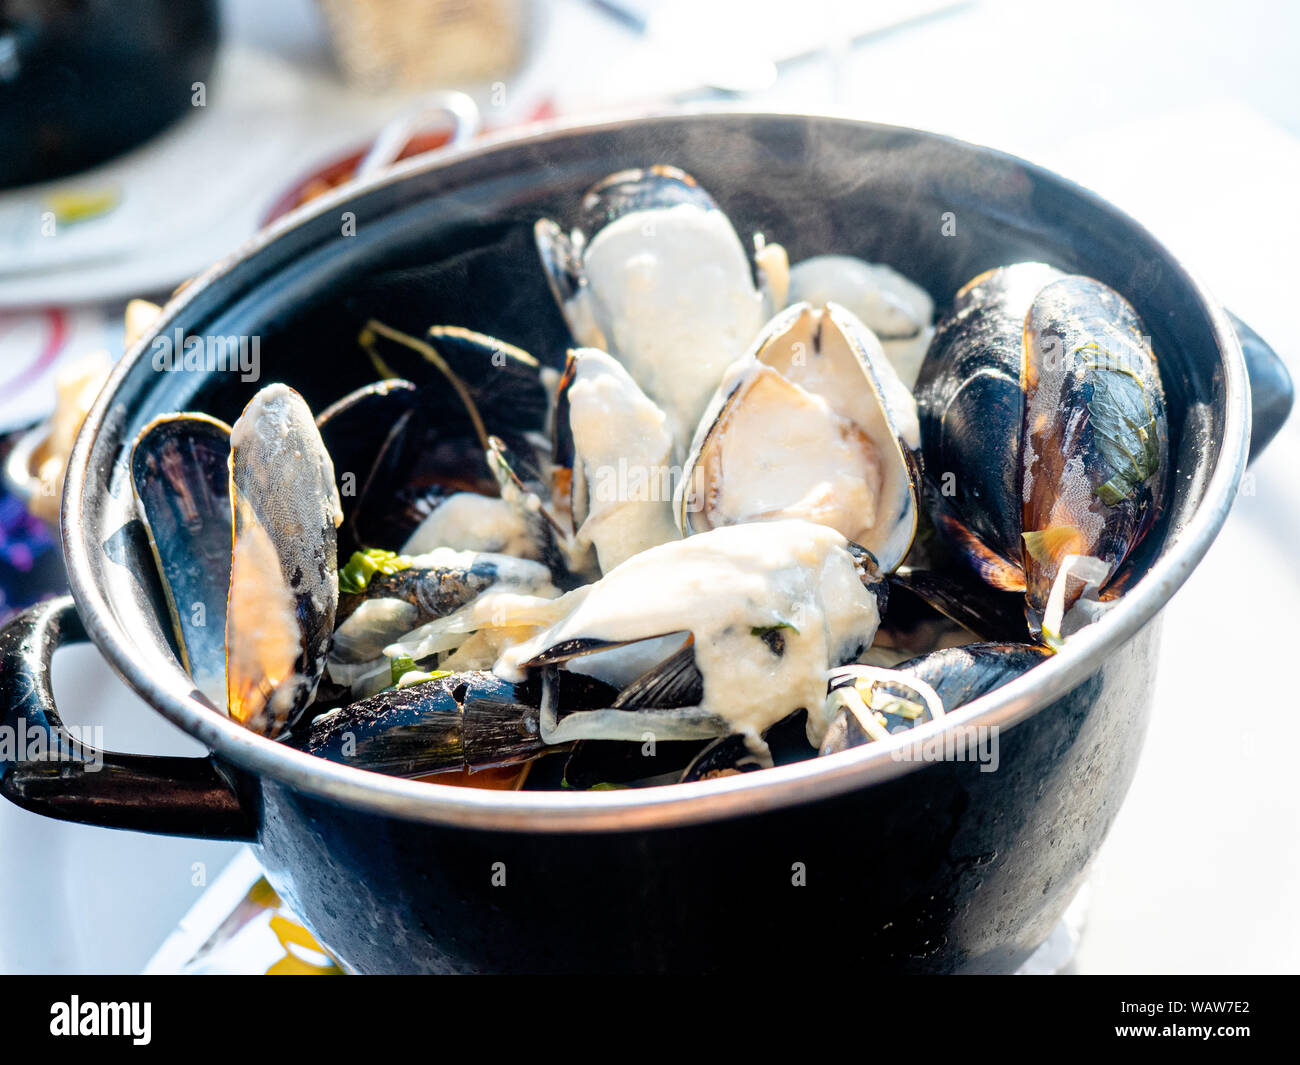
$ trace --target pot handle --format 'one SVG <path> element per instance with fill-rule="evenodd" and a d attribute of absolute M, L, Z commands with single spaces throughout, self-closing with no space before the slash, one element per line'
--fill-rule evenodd
<path fill-rule="evenodd" d="M 1251 389 L 1252 420 L 1249 461 L 1253 462 L 1281 428 L 1291 411 L 1294 399 L 1294 386 L 1288 370 L 1280 357 L 1253 329 L 1232 313 L 1227 313 L 1239 339 L 1245 361 Z"/>
<path fill-rule="evenodd" d="M 460 91 L 442 91 L 429 94 L 389 121 L 382 129 L 357 167 L 354 178 L 360 179 L 382 170 L 396 162 L 414 135 L 431 122 L 440 121 L 447 123 L 450 129 L 449 141 L 440 150 L 459 146 L 467 142 L 477 134 L 481 123 L 480 113 L 472 97 Z"/>
<path fill-rule="evenodd" d="M 65 644 L 86 642 L 88 638 L 70 595 L 40 603 L 13 617 L 0 632 L 0 794 L 20 807 L 53 818 L 100 826 L 164 834 L 235 840 L 253 840 L 253 822 L 233 787 L 210 757 L 147 756 L 104 752 L 85 744 L 61 722 L 54 703 L 49 668 L 54 651 Z"/>

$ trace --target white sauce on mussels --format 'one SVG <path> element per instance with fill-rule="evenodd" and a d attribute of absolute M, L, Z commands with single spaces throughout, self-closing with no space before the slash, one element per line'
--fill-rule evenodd
<path fill-rule="evenodd" d="M 877 335 L 889 360 L 908 389 L 914 388 L 923 358 L 933 334 L 933 301 L 925 290 L 887 265 L 867 262 L 852 256 L 831 254 L 811 257 L 791 267 L 788 304 L 804 301 L 816 306 L 832 301 L 844 306 Z"/>
<path fill-rule="evenodd" d="M 671 507 L 676 475 L 672 438 L 665 415 L 641 390 L 626 369 L 610 355 L 595 349 L 580 350 L 574 378 L 568 389 L 569 419 L 575 450 L 575 497 L 584 510 L 575 533 L 580 549 L 588 544 L 595 547 L 601 571 L 606 572 L 643 550 L 678 537 Z"/>
<path fill-rule="evenodd" d="M 451 495 L 437 505 L 410 535 L 399 553 L 410 555 L 420 555 L 442 547 L 462 551 L 491 552 L 514 555 L 524 558 L 536 558 L 538 553 L 521 514 L 508 500 L 461 491 Z"/>
<path fill-rule="evenodd" d="M 880 620 L 875 593 L 862 584 L 862 574 L 843 536 L 831 529 L 796 519 L 727 527 L 655 547 L 629 559 L 597 582 L 564 618 L 536 636 L 505 651 L 493 669 L 505 678 L 520 680 L 522 664 L 548 648 L 570 639 L 636 640 L 687 630 L 695 635 L 695 663 L 703 678 L 702 710 L 724 719 L 739 733 L 754 737 L 798 708 L 820 705 L 825 696 L 827 670 L 854 658 L 871 643 Z M 570 661 L 568 667 L 623 686 L 645 666 L 632 655 L 590 655 Z M 778 654 L 762 636 L 779 631 L 784 647 Z"/>
<path fill-rule="evenodd" d="M 612 352 L 668 415 L 679 449 L 683 451 L 725 367 L 744 352 L 763 323 L 763 298 L 755 287 L 746 252 L 724 212 L 681 203 L 669 208 L 633 212 L 609 223 L 597 233 L 583 255 L 592 320 Z"/>

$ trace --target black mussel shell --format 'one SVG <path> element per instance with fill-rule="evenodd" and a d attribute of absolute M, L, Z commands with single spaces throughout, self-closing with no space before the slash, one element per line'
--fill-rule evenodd
<path fill-rule="evenodd" d="M 764 767 L 762 759 L 754 754 L 742 736 L 732 734 L 711 742 L 703 748 L 682 773 L 680 781 L 684 783 L 754 771 Z M 813 758 L 817 752 L 807 741 L 807 714 L 801 708 L 772 726 L 763 733 L 763 741 L 767 744 L 774 767 Z"/>
<path fill-rule="evenodd" d="M 538 724 L 540 689 L 535 679 L 516 685 L 486 671 L 469 671 L 435 678 L 400 689 L 390 689 L 319 716 L 289 739 L 291 745 L 328 760 L 394 776 L 417 777 L 452 770 L 486 768 L 528 762 L 552 749 L 540 740 Z M 561 695 L 574 708 L 591 708 L 613 697 L 613 689 L 589 678 L 575 675 L 565 678 Z"/>

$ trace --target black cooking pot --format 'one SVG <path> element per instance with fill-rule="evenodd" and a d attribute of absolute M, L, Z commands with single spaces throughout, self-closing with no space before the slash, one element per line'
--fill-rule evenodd
<path fill-rule="evenodd" d="M 69 464 L 61 523 L 74 597 L 33 608 L 0 634 L 5 720 L 50 730 L 55 758 L 3 767 L 7 798 L 52 816 L 138 830 L 254 840 L 272 883 L 328 947 L 352 970 L 727 970 L 855 962 L 874 972 L 1012 970 L 1046 936 L 1085 876 L 1132 780 L 1148 718 L 1161 609 L 1203 555 L 1227 516 L 1252 439 L 1251 392 L 1238 335 L 1226 313 L 1143 228 L 1088 193 L 1020 160 L 925 133 L 827 118 L 762 115 L 682 115 L 542 131 L 404 165 L 297 212 L 185 289 L 164 311 L 157 333 L 260 337 L 261 382 L 287 380 L 317 409 L 372 375 L 352 339 L 370 315 L 415 331 L 433 322 L 465 323 L 555 358 L 567 340 L 530 243 L 537 215 L 568 216 L 589 184 L 617 168 L 671 161 L 695 173 L 744 232 L 758 229 L 787 244 L 793 259 L 834 250 L 890 263 L 927 287 L 941 305 L 972 275 L 999 264 L 1037 258 L 1102 279 L 1134 302 L 1160 355 L 1170 414 L 1172 499 L 1145 548 L 1151 568 L 1114 609 L 1040 668 L 925 729 L 998 728 L 996 771 L 959 759 L 969 732 L 939 761 L 903 761 L 896 743 L 879 743 L 796 765 L 706 782 L 625 792 L 494 792 L 394 779 L 323 761 L 256 736 L 201 704 L 162 632 L 153 567 L 134 513 L 123 458 L 130 439 L 157 413 L 197 407 L 231 420 L 259 385 L 234 373 L 155 371 L 152 335 L 128 352 L 87 418 Z M 48 692 L 52 648 L 88 635 L 143 698 L 213 751 L 198 760 L 109 755 L 99 772 L 61 726 Z M 1275 431 L 1290 407 L 1290 382 L 1274 355 L 1251 334 L 1256 448 Z M 341 236 L 344 211 L 355 216 L 355 236 Z"/>
<path fill-rule="evenodd" d="M 197 86 L 209 78 L 220 34 L 217 0 L 131 0 L 0 0 L 0 189 L 63 177 L 106 161 L 138 145 L 196 107 Z"/>

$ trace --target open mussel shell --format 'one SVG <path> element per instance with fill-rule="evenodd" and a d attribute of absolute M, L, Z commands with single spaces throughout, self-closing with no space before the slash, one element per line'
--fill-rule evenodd
<path fill-rule="evenodd" d="M 182 661 L 199 691 L 224 712 L 226 705 L 225 660 L 226 605 L 230 579 L 232 528 L 229 482 L 230 426 L 206 415 L 184 413 L 161 417 L 150 423 L 137 437 L 131 452 L 131 476 L 138 510 L 160 573 L 170 615 Z"/>
<path fill-rule="evenodd" d="M 416 607 L 412 628 L 430 619 L 447 616 L 490 588 L 508 589 L 519 594 L 539 595 L 549 587 L 549 571 L 541 564 L 509 555 L 442 548 L 421 556 L 402 557 L 403 566 L 372 575 L 363 591 L 340 594 L 337 620 L 341 624 L 365 601 L 379 598 L 400 600 Z"/>
<path fill-rule="evenodd" d="M 226 630 L 227 701 L 231 716 L 253 730 L 272 737 L 292 725 L 311 700 L 325 665 L 333 631 L 338 598 L 336 528 L 342 519 L 333 466 L 307 405 L 293 389 L 275 383 L 257 392 L 231 430 L 230 481 L 234 520 Z"/>
<path fill-rule="evenodd" d="M 585 284 L 582 263 L 582 253 L 585 241 L 580 231 L 567 235 L 556 222 L 548 218 L 539 218 L 534 225 L 534 240 L 548 286 L 565 320 L 574 341 L 581 346 L 606 347 L 606 341 L 592 319 L 589 306 L 582 291 Z"/>
<path fill-rule="evenodd" d="M 539 679 L 541 698 L 541 733 L 546 742 L 603 741 L 669 742 L 708 739 L 727 734 L 731 730 L 724 719 L 695 705 L 703 698 L 703 680 L 694 657 L 694 637 L 688 632 L 681 631 L 623 640 L 578 637 L 560 640 L 520 664 L 526 675 Z M 566 695 L 575 683 L 589 684 L 595 680 L 609 695 L 600 706 L 576 707 Z"/>
<path fill-rule="evenodd" d="M 394 438 L 406 432 L 418 401 L 418 391 L 410 381 L 394 379 L 373 383 L 348 394 L 320 413 L 316 420 L 323 442 L 333 462 L 344 521 L 338 530 L 338 553 L 344 559 L 363 546 L 379 546 L 367 542 L 358 529 L 358 522 L 370 514 L 380 495 L 391 499 L 394 493 L 393 484 L 376 485 L 372 497 L 369 492 L 380 466 L 380 458 L 397 446 Z"/>
<path fill-rule="evenodd" d="M 523 664 L 525 669 L 536 672 L 541 682 L 541 727 L 543 737 L 553 743 L 577 740 L 684 741 L 717 737 L 731 731 L 725 720 L 696 706 L 703 694 L 703 679 L 695 663 L 694 640 L 690 633 L 679 632 L 622 641 L 579 638 L 558 643 Z M 575 677 L 591 677 L 608 686 L 612 696 L 604 706 L 576 709 L 563 695 Z M 671 648 L 667 656 L 657 661 L 658 655 Z"/>
<path fill-rule="evenodd" d="M 1047 285 L 1034 299 L 1025 322 L 1027 420 L 1022 455 L 1023 557 L 1030 628 L 1044 630 L 1049 639 L 1061 631 L 1061 619 L 1090 583 L 1094 592 L 1105 585 L 1152 524 L 1164 497 L 1169 465 L 1166 405 L 1155 357 L 1136 312 L 1118 293 L 1091 278 L 1071 276 Z M 1072 559 L 1093 561 L 1092 572 L 1079 565 L 1058 593 L 1054 620 L 1045 621 L 1055 584 Z"/>
<path fill-rule="evenodd" d="M 679 451 L 683 452 L 724 368 L 745 351 L 772 308 L 773 291 L 787 288 L 783 277 L 773 280 L 768 273 L 783 274 L 787 266 L 780 246 L 757 243 L 751 255 L 726 216 L 692 177 L 674 168 L 658 166 L 614 173 L 593 187 L 583 199 L 577 228 L 567 237 L 555 223 L 541 219 L 534 230 L 544 271 L 578 345 L 603 349 L 619 360 L 668 418 Z"/>
<path fill-rule="evenodd" d="M 846 308 L 874 333 L 903 383 L 910 388 L 914 386 L 932 334 L 933 301 L 925 290 L 885 264 L 871 263 L 849 255 L 827 254 L 805 259 L 790 268 L 789 299 L 791 303 L 806 302 L 817 307 L 832 301 Z"/>
<path fill-rule="evenodd" d="M 561 512 L 568 511 L 576 555 L 594 549 L 601 572 L 607 572 L 627 558 L 679 536 L 673 515 L 674 477 L 678 471 L 673 438 L 664 415 L 617 360 L 601 350 L 587 348 L 570 350 L 556 395 L 553 437 L 552 501 Z"/>
<path fill-rule="evenodd" d="M 913 449 L 919 442 L 914 404 L 871 332 L 848 312 L 832 303 L 817 311 L 806 303 L 793 306 L 772 319 L 748 356 L 729 372 L 699 426 L 678 492 L 677 515 L 683 532 L 691 533 L 743 522 L 796 516 L 831 527 L 870 550 L 885 573 L 899 566 L 912 544 L 918 521 L 918 472 Z"/>
<path fill-rule="evenodd" d="M 764 731 L 760 744 L 738 734 L 721 737 L 705 746 L 687 766 L 678 779 L 683 782 L 712 779 L 805 760 L 817 753 L 807 740 L 807 714 L 802 708 Z"/>
<path fill-rule="evenodd" d="M 908 730 L 952 711 L 1017 678 L 1052 655 L 1051 651 L 1035 645 L 1016 643 L 981 643 L 938 650 L 888 669 L 849 666 L 832 672 L 827 689 L 832 692 L 845 687 L 880 687 L 899 699 L 892 707 L 886 698 L 883 708 L 863 714 L 863 707 L 841 709 L 831 722 L 818 751 L 822 756 L 884 738 L 889 734 Z"/>
<path fill-rule="evenodd" d="M 541 457 L 528 441 L 516 442 L 515 446 L 500 437 L 489 437 L 486 456 L 489 467 L 496 481 L 500 497 L 508 506 L 525 531 L 526 536 L 537 556 L 550 571 L 558 588 L 570 589 L 584 583 L 583 570 L 577 558 L 567 551 L 569 536 L 546 501 L 551 497 L 546 485 L 547 475 L 541 465 Z"/>
<path fill-rule="evenodd" d="M 366 386 L 348 395 L 321 413 L 316 422 L 334 463 L 344 521 L 339 530 L 339 558 L 345 562 L 355 550 L 382 549 L 418 554 L 437 545 L 487 551 L 519 550 L 517 522 L 500 522 L 506 509 L 487 500 L 499 494 L 482 442 L 467 423 L 444 424 L 439 412 L 446 399 L 435 384 L 418 388 L 409 381 L 393 379 Z"/>
<path fill-rule="evenodd" d="M 1052 656 L 1052 652 L 1040 646 L 1024 643 L 1001 643 L 986 642 L 938 650 L 901 664 L 897 670 L 927 682 L 939 697 L 946 712 L 951 712 L 981 696 L 1015 679 Z"/>

